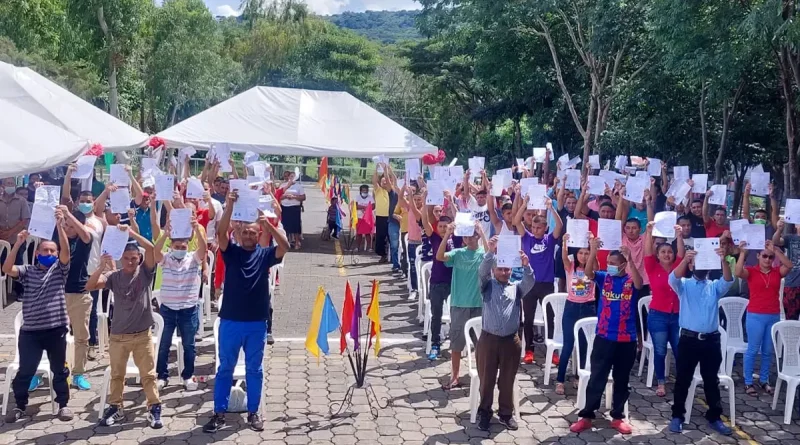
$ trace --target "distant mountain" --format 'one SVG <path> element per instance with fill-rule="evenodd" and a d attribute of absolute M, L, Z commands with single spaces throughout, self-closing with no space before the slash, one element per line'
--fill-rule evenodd
<path fill-rule="evenodd" d="M 324 17 L 328 20 L 340 27 L 352 30 L 369 38 L 384 43 L 393 43 L 405 40 L 413 40 L 422 38 L 415 26 L 415 21 L 418 11 L 367 11 L 365 12 L 348 12 Z"/>

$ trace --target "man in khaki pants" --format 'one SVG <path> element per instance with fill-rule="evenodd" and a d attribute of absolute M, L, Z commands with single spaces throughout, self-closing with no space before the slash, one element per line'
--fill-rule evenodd
<path fill-rule="evenodd" d="M 94 290 L 108 288 L 113 292 L 115 309 L 111 329 L 109 352 L 111 369 L 110 392 L 107 407 L 100 421 L 101 426 L 110 426 L 123 419 L 123 395 L 127 361 L 131 355 L 139 371 L 142 386 L 147 399 L 148 411 L 148 420 L 152 428 L 158 429 L 163 426 L 161 419 L 161 404 L 156 383 L 155 356 L 151 330 L 153 323 L 151 304 L 151 288 L 155 273 L 154 245 L 135 231 L 135 219 L 131 219 L 133 226 L 118 225 L 119 230 L 127 231 L 134 242 L 128 242 L 121 259 L 122 270 L 114 270 L 114 260 L 108 255 L 103 255 L 100 268 L 92 274 L 87 285 L 87 289 Z M 145 249 L 143 265 L 139 265 L 141 257 L 139 246 Z"/>
<path fill-rule="evenodd" d="M 89 347 L 89 322 L 92 306 L 92 297 L 86 289 L 86 285 L 89 277 L 87 268 L 92 246 L 92 234 L 85 225 L 85 215 L 79 212 L 70 213 L 65 206 L 60 206 L 63 214 L 65 223 L 65 229 L 70 247 L 70 267 L 65 287 L 65 295 L 67 311 L 75 341 L 75 352 L 74 363 L 69 363 L 72 367 L 73 383 L 80 390 L 90 390 L 91 386 L 84 375 Z"/>

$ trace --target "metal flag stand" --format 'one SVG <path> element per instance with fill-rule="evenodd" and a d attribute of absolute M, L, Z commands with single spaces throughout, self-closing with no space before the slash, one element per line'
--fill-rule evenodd
<path fill-rule="evenodd" d="M 366 326 L 367 330 L 359 330 L 359 332 L 365 332 L 365 334 L 359 334 L 359 338 L 353 339 L 354 343 L 354 350 L 352 351 L 348 341 L 346 349 L 347 355 L 355 381 L 348 389 L 342 400 L 330 403 L 329 408 L 329 412 L 332 419 L 339 417 L 353 406 L 353 396 L 357 389 L 361 389 L 365 392 L 366 400 L 371 414 L 373 418 L 379 417 L 379 409 L 385 409 L 388 405 L 388 400 L 385 398 L 379 398 L 370 384 L 365 382 L 368 360 L 372 343 L 371 334 L 373 326 L 373 321 L 366 317 L 359 317 L 363 327 L 363 319 L 367 320 Z M 373 280 L 373 289 L 376 284 Z M 341 335 L 341 326 L 339 329 Z"/>

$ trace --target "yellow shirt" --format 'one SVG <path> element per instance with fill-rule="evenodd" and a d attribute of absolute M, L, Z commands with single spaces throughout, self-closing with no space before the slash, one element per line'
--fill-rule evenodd
<path fill-rule="evenodd" d="M 408 225 L 407 210 L 403 208 L 400 204 L 395 207 L 395 215 L 399 215 L 401 219 L 400 220 L 400 233 L 408 233 Z"/>
<path fill-rule="evenodd" d="M 378 186 L 373 192 L 375 199 L 375 215 L 379 217 L 389 217 L 389 197 L 388 192 L 384 189 Z"/>

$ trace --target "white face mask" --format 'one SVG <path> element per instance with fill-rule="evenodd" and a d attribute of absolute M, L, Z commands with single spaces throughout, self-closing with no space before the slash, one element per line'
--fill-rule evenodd
<path fill-rule="evenodd" d="M 5 187 L 4 189 L 5 193 L 11 196 L 13 196 L 14 195 L 16 191 L 16 187 L 14 186 L 10 187 Z"/>

